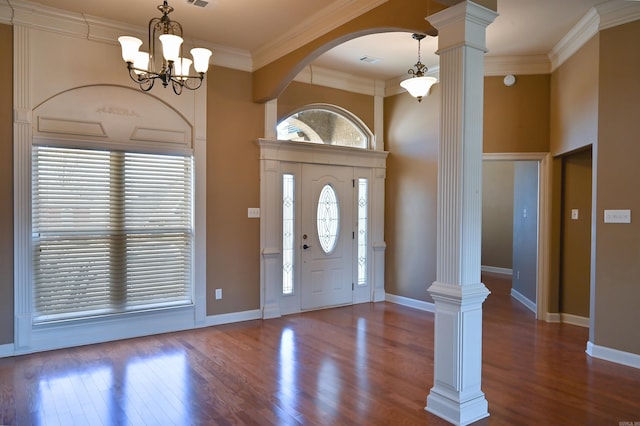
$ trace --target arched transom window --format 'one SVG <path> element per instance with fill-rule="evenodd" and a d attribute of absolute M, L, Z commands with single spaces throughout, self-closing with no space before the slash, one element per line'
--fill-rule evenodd
<path fill-rule="evenodd" d="M 277 129 L 277 136 L 279 140 L 300 141 L 369 149 L 372 134 L 364 123 L 354 115 L 343 109 L 335 106 L 323 104 L 313 104 L 299 109 L 279 122 Z"/>

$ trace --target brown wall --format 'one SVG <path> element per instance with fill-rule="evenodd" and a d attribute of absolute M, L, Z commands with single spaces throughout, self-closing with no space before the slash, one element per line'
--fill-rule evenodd
<path fill-rule="evenodd" d="M 590 148 L 563 157 L 562 202 L 561 268 L 560 283 L 560 312 L 589 318 L 590 278 L 591 239 L 592 167 L 592 153 Z M 578 209 L 578 219 L 572 219 L 571 214 L 573 209 Z"/>
<path fill-rule="evenodd" d="M 564 154 L 595 143 L 597 137 L 598 115 L 598 88 L 599 36 L 596 35 L 558 68 L 553 73 L 551 79 L 551 115 L 550 152 L 554 155 Z"/>
<path fill-rule="evenodd" d="M 436 220 L 438 143 L 440 108 L 440 85 L 435 85 L 431 90 L 431 94 L 418 103 L 416 99 L 405 93 L 385 98 L 384 104 L 386 149 L 390 152 L 387 161 L 387 174 L 385 190 L 385 240 L 387 245 L 385 263 L 385 291 L 390 294 L 426 301 L 432 301 L 426 290 L 436 279 Z"/>
<path fill-rule="evenodd" d="M 513 222 L 514 180 L 514 161 L 483 161 L 482 202 L 483 209 L 482 218 L 482 249 L 481 264 L 485 266 L 512 269 Z"/>
<path fill-rule="evenodd" d="M 640 20 L 605 30 L 600 33 L 600 49 L 598 139 L 594 163 L 594 171 L 597 175 L 596 231 L 595 276 L 595 294 L 592 298 L 592 312 L 596 325 L 591 331 L 590 340 L 595 344 L 640 355 L 640 311 L 639 307 L 640 297 L 640 194 L 639 190 L 640 170 L 638 163 L 640 156 L 640 121 L 639 117 L 640 81 L 637 74 L 640 67 L 640 51 L 637 44 L 640 39 Z M 603 219 L 604 209 L 632 209 L 631 224 L 604 224 Z"/>
<path fill-rule="evenodd" d="M 358 94 L 342 90 L 315 85 L 293 81 L 277 99 L 278 116 L 278 120 L 283 119 L 295 110 L 303 106 L 313 103 L 325 103 L 341 107 L 349 111 L 354 114 L 364 122 L 373 133 L 374 126 L 374 100 L 373 96 Z"/>
<path fill-rule="evenodd" d="M 259 151 L 256 140 L 264 135 L 264 106 L 252 102 L 252 78 L 250 73 L 214 66 L 208 71 L 207 103 L 207 315 L 211 315 L 259 309 L 260 299 L 260 242 L 259 219 L 247 219 L 247 208 L 260 206 Z M 215 288 L 222 289 L 223 296 L 222 300 L 215 300 Z"/>
<path fill-rule="evenodd" d="M 0 123 L 0 203 L 1 207 L 0 212 L 0 345 L 13 343 L 13 304 L 14 300 L 13 289 L 13 153 L 13 61 L 5 60 L 0 63 Z M 6 58 L 13 58 L 13 28 L 8 25 L 0 25 L 0 56 Z"/>
<path fill-rule="evenodd" d="M 503 84 L 503 77 L 486 77 L 484 87 L 485 94 L 484 109 L 483 152 L 488 153 L 513 152 L 549 152 L 550 100 L 550 84 L 551 80 L 549 75 L 517 75 L 515 85 L 508 87 Z"/>

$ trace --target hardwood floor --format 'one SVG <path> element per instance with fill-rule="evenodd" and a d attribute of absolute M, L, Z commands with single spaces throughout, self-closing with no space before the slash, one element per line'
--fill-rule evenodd
<path fill-rule="evenodd" d="M 424 411 L 426 397 L 433 382 L 433 314 L 389 303 L 378 303 L 310 312 L 266 321 L 253 321 L 57 351 L 0 359 L 0 424 L 7 425 L 245 425 L 443 425 L 448 423 Z M 532 313 L 509 297 L 510 282 L 488 275 L 482 278 L 492 292 L 484 305 L 483 387 L 492 415 L 476 424 L 480 425 L 618 425 L 622 422 L 640 422 L 640 370 L 587 357 L 585 353 L 588 330 L 580 327 L 535 321 Z"/>

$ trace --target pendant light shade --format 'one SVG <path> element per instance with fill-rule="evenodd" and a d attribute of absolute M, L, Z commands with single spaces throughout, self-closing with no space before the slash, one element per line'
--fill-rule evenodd
<path fill-rule="evenodd" d="M 418 60 L 414 67 L 408 70 L 408 73 L 412 76 L 404 80 L 399 84 L 420 102 L 424 96 L 427 96 L 432 85 L 437 82 L 437 78 L 423 75 L 429 70 L 425 65 L 421 63 L 420 41 L 426 36 L 423 34 L 413 34 L 412 38 L 418 41 Z"/>

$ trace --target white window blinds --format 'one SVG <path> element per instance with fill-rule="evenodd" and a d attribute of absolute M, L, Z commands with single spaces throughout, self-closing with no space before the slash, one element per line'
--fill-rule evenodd
<path fill-rule="evenodd" d="M 191 303 L 191 263 L 193 237 L 192 214 L 192 157 L 182 155 L 162 155 L 38 146 L 33 146 L 32 180 L 33 298 L 34 323 L 64 319 L 109 314 Z"/>

